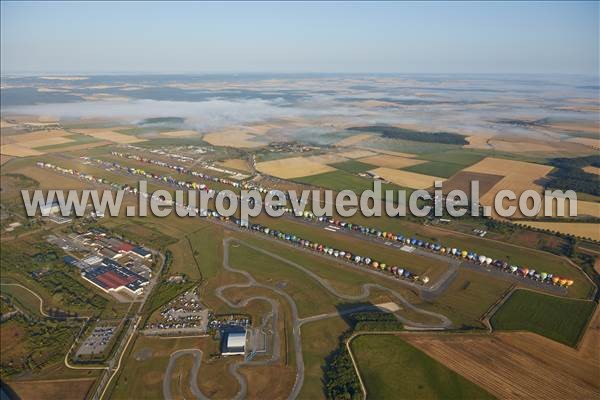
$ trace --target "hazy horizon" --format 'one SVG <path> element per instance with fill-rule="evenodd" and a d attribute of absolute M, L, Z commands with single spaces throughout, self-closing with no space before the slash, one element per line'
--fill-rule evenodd
<path fill-rule="evenodd" d="M 100 75 L 105 74 L 317 73 L 472 74 L 565 74 L 597 77 L 599 73 L 599 7 L 597 2 L 505 3 L 494 2 L 462 3 L 431 2 L 417 3 L 374 2 L 304 3 L 193 3 L 132 2 L 122 3 L 50 2 L 45 3 L 2 1 L 2 48 L 1 67 L 3 75 L 64 74 Z"/>

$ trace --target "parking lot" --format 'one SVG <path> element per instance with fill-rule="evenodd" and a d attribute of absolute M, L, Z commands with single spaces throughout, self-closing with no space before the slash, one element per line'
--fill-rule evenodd
<path fill-rule="evenodd" d="M 116 326 L 96 326 L 87 338 L 83 342 L 76 353 L 76 357 L 100 354 L 104 352 L 115 333 L 117 328 Z"/>

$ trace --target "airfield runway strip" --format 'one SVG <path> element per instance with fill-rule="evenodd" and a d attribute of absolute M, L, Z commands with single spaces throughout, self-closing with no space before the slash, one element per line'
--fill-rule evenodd
<path fill-rule="evenodd" d="M 566 296 L 568 292 L 566 287 L 551 285 L 493 268 L 427 251 L 420 248 L 415 248 L 414 253 L 427 257 L 433 258 L 447 262 L 450 269 L 432 286 L 433 290 L 409 281 L 398 279 L 393 276 L 349 263 L 343 263 L 351 267 L 357 267 L 369 273 L 373 273 L 417 290 L 422 299 L 429 301 L 434 300 L 445 291 L 457 274 L 457 267 L 469 269 L 476 272 L 486 274 L 494 278 L 517 283 L 559 296 Z M 349 235 L 380 244 L 382 243 L 382 239 L 365 235 L 359 232 L 339 229 L 329 228 L 331 232 Z M 311 226 L 328 225 L 328 223 L 314 222 L 295 217 L 284 213 L 283 218 L 288 218 Z M 220 224 L 230 230 L 243 231 L 236 225 L 226 224 L 213 218 L 204 219 Z M 385 240 L 384 244 L 401 250 L 403 245 Z M 111 172 L 130 177 L 136 176 L 119 170 Z M 158 180 L 159 184 L 175 188 L 180 187 Z M 322 254 L 310 251 L 313 254 L 331 259 Z M 577 265 L 567 259 L 570 264 L 580 269 Z M 277 239 L 271 238 L 281 243 L 287 243 Z M 245 232 L 253 232 L 245 228 Z M 520 247 L 515 245 L 511 246 Z"/>
<path fill-rule="evenodd" d="M 301 319 L 299 317 L 296 303 L 288 293 L 274 286 L 259 283 L 249 272 L 231 267 L 229 263 L 229 247 L 231 242 L 235 242 L 272 257 L 302 271 L 318 282 L 322 287 L 336 297 L 346 300 L 355 301 L 365 300 L 369 297 L 371 288 L 386 291 L 400 302 L 405 307 L 421 314 L 432 316 L 440 320 L 439 324 L 426 324 L 410 320 L 394 313 L 397 318 L 406 325 L 427 329 L 445 329 L 451 327 L 452 323 L 446 316 L 433 312 L 421 309 L 413 305 L 392 289 L 376 284 L 363 284 L 361 295 L 348 295 L 340 293 L 336 290 L 324 279 L 302 266 L 276 254 L 234 238 L 225 238 L 223 242 L 223 266 L 227 271 L 244 275 L 248 282 L 221 286 L 215 290 L 215 294 L 230 307 L 239 308 L 246 306 L 250 301 L 261 300 L 271 303 L 273 320 L 277 320 L 279 316 L 277 301 L 264 296 L 255 296 L 249 297 L 238 303 L 233 303 L 223 295 L 223 291 L 230 288 L 248 288 L 253 287 L 266 289 L 274 292 L 286 299 L 292 311 L 292 318 L 294 345 L 296 356 L 296 377 L 294 385 L 288 398 L 293 399 L 298 397 L 304 381 L 304 362 L 303 358 L 300 328 L 302 324 L 350 313 L 365 309 L 365 305 L 335 313 L 318 315 Z M 239 399 L 245 398 L 247 393 L 247 383 L 245 379 L 238 371 L 239 366 L 260 365 L 266 365 L 276 362 L 280 356 L 280 342 L 279 333 L 275 329 L 274 334 L 273 354 L 270 360 L 260 361 L 245 361 L 230 365 L 229 372 L 239 381 L 240 389 L 234 398 Z"/>

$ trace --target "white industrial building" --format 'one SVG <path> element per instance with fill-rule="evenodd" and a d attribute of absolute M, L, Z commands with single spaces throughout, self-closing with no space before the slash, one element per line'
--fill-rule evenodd
<path fill-rule="evenodd" d="M 225 333 L 223 338 L 222 345 L 222 349 L 221 353 L 225 356 L 232 355 L 245 355 L 246 337 L 246 331 L 243 332 L 233 332 Z"/>

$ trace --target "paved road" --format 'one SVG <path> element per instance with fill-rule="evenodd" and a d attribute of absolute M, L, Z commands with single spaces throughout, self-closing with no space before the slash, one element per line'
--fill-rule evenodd
<path fill-rule="evenodd" d="M 199 400 L 209 400 L 201 391 L 198 386 L 198 375 L 203 354 L 201 350 L 197 349 L 182 349 L 174 352 L 170 355 L 169 362 L 164 376 L 163 377 L 163 397 L 165 400 L 169 400 L 173 399 L 171 391 L 171 381 L 173 369 L 178 358 L 184 355 L 192 355 L 194 358 L 193 366 L 190 372 L 190 379 L 189 383 L 192 394 Z"/>
<path fill-rule="evenodd" d="M 25 290 L 35 297 L 36 297 L 39 302 L 39 312 L 43 317 L 51 319 L 66 320 L 79 320 L 86 321 L 90 317 L 78 316 L 70 316 L 60 317 L 52 316 L 48 314 L 44 311 L 43 304 L 43 300 L 37 293 L 26 287 L 20 284 L 16 283 L 0 283 L 0 286 L 10 286 L 19 287 Z"/>
<path fill-rule="evenodd" d="M 302 319 L 298 317 L 297 305 L 291 296 L 284 291 L 274 286 L 259 283 L 251 274 L 246 271 L 234 268 L 229 265 L 229 246 L 233 241 L 274 258 L 302 271 L 315 280 L 326 290 L 336 297 L 342 299 L 356 302 L 367 299 L 370 295 L 372 289 L 386 291 L 406 308 L 421 314 L 431 316 L 438 319 L 439 323 L 429 324 L 413 321 L 396 314 L 397 318 L 404 324 L 424 329 L 444 329 L 451 326 L 451 322 L 446 316 L 416 307 L 395 291 L 381 285 L 368 283 L 361 286 L 361 295 L 348 295 L 339 292 L 327 281 L 301 265 L 287 259 L 276 254 L 234 238 L 226 238 L 223 242 L 224 253 L 223 260 L 223 265 L 226 270 L 244 275 L 248 282 L 221 286 L 214 291 L 218 297 L 231 307 L 236 308 L 244 307 L 250 302 L 255 300 L 268 301 L 271 305 L 274 322 L 279 318 L 277 301 L 264 296 L 251 296 L 238 303 L 233 303 L 222 294 L 226 289 L 256 287 L 266 289 L 274 292 L 286 299 L 292 311 L 292 332 L 296 363 L 296 377 L 294 385 L 288 398 L 293 399 L 298 397 L 304 381 L 304 363 L 302 351 L 301 334 L 300 328 L 302 324 L 340 315 L 340 313 L 323 314 Z M 260 361 L 246 361 L 230 365 L 229 372 L 239 381 L 240 389 L 234 398 L 238 399 L 245 398 L 247 391 L 247 383 L 244 377 L 238 372 L 238 368 L 243 365 L 261 365 L 273 363 L 279 359 L 280 338 L 276 329 L 274 335 L 273 355 L 270 360 Z M 352 309 L 344 310 L 342 314 L 364 310 L 367 306 L 361 305 Z"/>

